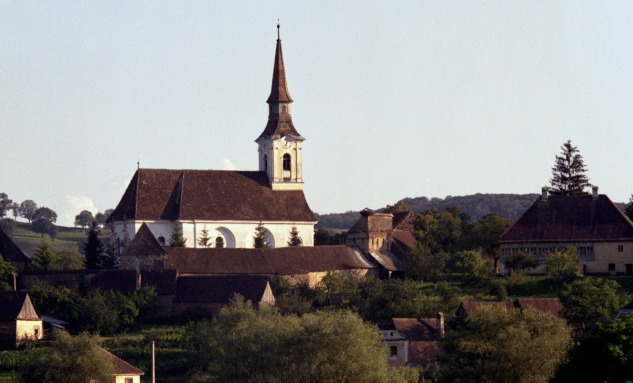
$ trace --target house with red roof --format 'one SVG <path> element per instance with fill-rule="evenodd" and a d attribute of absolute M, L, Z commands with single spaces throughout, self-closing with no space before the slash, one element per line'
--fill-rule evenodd
<path fill-rule="evenodd" d="M 383 343 L 389 350 L 388 362 L 391 367 L 417 366 L 427 366 L 434 363 L 437 350 L 436 341 L 440 336 L 444 334 L 444 314 L 439 312 L 437 318 L 393 318 L 380 326 L 381 334 L 383 338 Z"/>
<path fill-rule="evenodd" d="M 112 363 L 114 371 L 115 383 L 139 383 L 141 382 L 140 378 L 145 372 L 137 368 L 128 363 L 102 348 L 100 348 L 99 352 L 101 356 Z"/>
<path fill-rule="evenodd" d="M 526 252 L 541 263 L 549 253 L 571 247 L 577 247 L 579 254 L 580 264 L 586 274 L 633 275 L 633 222 L 605 195 L 598 195 L 598 187 L 593 187 L 591 195 L 570 195 L 566 196 L 548 195 L 548 188 L 544 187 L 541 195 L 525 213 L 518 219 L 516 223 L 500 236 L 500 269 L 502 273 L 506 272 L 503 260 L 520 251 Z M 546 266 L 542 265 L 534 271 L 542 274 Z"/>
<path fill-rule="evenodd" d="M 291 110 L 292 99 L 289 94 L 281 45 L 278 35 L 274 64 L 271 92 L 267 100 L 269 107 L 269 116 L 264 130 L 255 141 L 258 145 L 257 151 L 259 167 L 257 171 L 159 169 L 138 168 L 108 222 L 114 222 L 117 237 L 124 239 L 125 225 L 131 239 L 145 222 L 161 245 L 167 245 L 175 227 L 181 230 L 187 247 L 197 248 L 205 230 L 214 246 L 222 244 L 229 248 L 253 248 L 253 238 L 262 231 L 270 247 L 285 247 L 290 238 L 291 228 L 296 227 L 304 246 L 313 246 L 313 228 L 318 221 L 308 205 L 303 191 L 302 154 L 302 144 L 305 139 L 298 133 L 292 121 Z"/>

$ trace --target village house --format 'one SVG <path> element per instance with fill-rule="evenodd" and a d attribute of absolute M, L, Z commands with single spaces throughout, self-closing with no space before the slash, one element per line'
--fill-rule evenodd
<path fill-rule="evenodd" d="M 0 344 L 5 345 L 17 345 L 26 340 L 38 340 L 43 338 L 43 326 L 42 319 L 38 316 L 27 291 L 0 291 Z"/>
<path fill-rule="evenodd" d="M 585 274 L 633 275 L 633 224 L 607 196 L 598 194 L 598 187 L 593 187 L 591 195 L 572 195 L 568 196 L 548 195 L 548 188 L 544 187 L 541 195 L 525 213 L 518 219 L 516 223 L 500 236 L 500 272 L 505 273 L 504 259 L 520 251 L 528 253 L 538 262 L 542 262 L 549 253 L 571 247 L 578 248 L 581 266 Z M 544 273 L 546 267 L 542 264 L 533 272 Z"/>
<path fill-rule="evenodd" d="M 0 255 L 3 259 L 11 264 L 19 272 L 29 269 L 32 262 L 31 258 L 25 255 L 18 247 L 10 238 L 7 234 L 3 232 L 0 227 Z"/>
<path fill-rule="evenodd" d="M 114 383 L 141 383 L 140 376 L 144 375 L 144 371 L 141 370 L 124 361 L 111 353 L 100 347 L 99 352 L 102 357 L 109 361 L 113 364 L 114 374 L 113 374 L 115 378 Z"/>
<path fill-rule="evenodd" d="M 389 351 L 388 364 L 393 367 L 416 366 L 421 366 L 425 367 L 434 363 L 437 350 L 436 341 L 445 332 L 444 325 L 444 314 L 439 312 L 437 318 L 393 318 L 380 326 L 383 342 Z"/>
<path fill-rule="evenodd" d="M 406 257 L 408 252 L 417 242 L 415 238 L 414 225 L 415 215 L 412 211 L 384 214 L 375 212 L 367 208 L 360 212 L 361 216 L 358 220 L 342 238 L 342 243 L 361 253 L 379 266 L 381 278 L 403 277 L 406 269 Z"/>
<path fill-rule="evenodd" d="M 291 109 L 292 100 L 288 91 L 280 38 L 276 50 L 271 91 L 267 101 L 269 108 L 268 120 L 264 130 L 257 139 L 259 171 L 138 169 L 109 220 L 114 223 L 117 236 L 123 241 L 126 229 L 131 239 L 145 222 L 161 245 L 168 245 L 171 235 L 177 226 L 186 240 L 186 246 L 196 248 L 204 230 L 208 232 L 213 244 L 221 244 L 229 248 L 252 248 L 257 226 L 261 226 L 269 247 L 285 247 L 290 237 L 290 232 L 295 226 L 305 246 L 313 246 L 313 228 L 318 221 L 309 207 L 303 192 L 302 153 L 302 144 L 305 139 L 298 133 L 292 122 Z"/>

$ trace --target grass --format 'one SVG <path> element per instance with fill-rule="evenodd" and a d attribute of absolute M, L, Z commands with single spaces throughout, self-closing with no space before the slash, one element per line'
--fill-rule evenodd
<path fill-rule="evenodd" d="M 17 222 L 17 227 L 11 237 L 13 241 L 25 254 L 30 256 L 37 248 L 44 237 L 52 246 L 55 251 L 64 250 L 76 250 L 79 254 L 83 254 L 83 245 L 88 233 L 86 229 L 58 226 L 58 235 L 53 239 L 47 233 L 43 236 L 32 231 L 30 223 Z M 102 229 L 100 238 L 104 239 L 108 238 L 108 233 Z"/>

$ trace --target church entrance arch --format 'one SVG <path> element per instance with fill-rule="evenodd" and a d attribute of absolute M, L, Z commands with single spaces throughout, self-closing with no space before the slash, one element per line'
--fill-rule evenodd
<path fill-rule="evenodd" d="M 235 238 L 232 232 L 228 229 L 224 227 L 218 227 L 216 228 L 217 234 L 218 236 L 223 238 L 224 242 L 226 248 L 235 248 L 236 246 Z"/>

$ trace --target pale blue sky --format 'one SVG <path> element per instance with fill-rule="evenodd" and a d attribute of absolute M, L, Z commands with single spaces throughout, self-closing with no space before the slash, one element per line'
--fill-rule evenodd
<path fill-rule="evenodd" d="M 633 173 L 630 169 L 633 111 L 633 2 L 581 1 L 377 1 L 313 2 L 281 1 L 0 1 L 0 190 L 19 203 L 27 198 L 58 211 L 60 224 L 69 225 L 82 208 L 103 210 L 116 207 L 140 160 L 141 167 L 152 168 L 257 170 L 257 138 L 266 125 L 278 17 L 281 21 L 281 34 L 295 126 L 303 137 L 305 193 L 311 208 L 319 214 L 379 207 L 406 197 L 439 197 L 485 193 L 538 193 L 549 181 L 555 156 L 566 139 L 579 148 L 588 167 L 590 180 L 614 201 L 625 202 L 633 192 Z"/>

